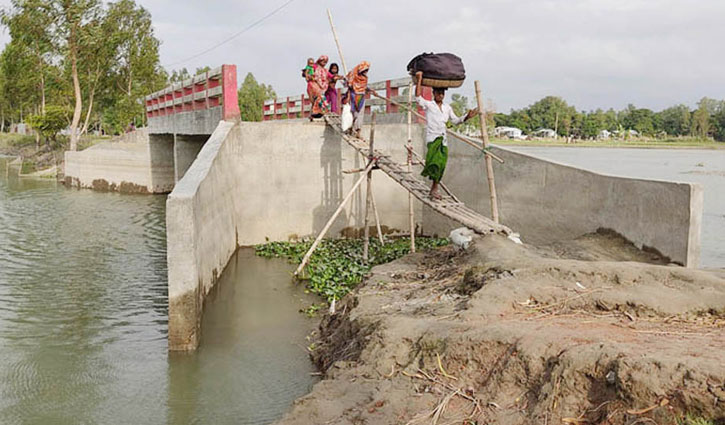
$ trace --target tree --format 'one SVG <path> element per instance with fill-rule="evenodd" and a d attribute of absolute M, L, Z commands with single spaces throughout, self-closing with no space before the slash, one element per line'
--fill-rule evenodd
<path fill-rule="evenodd" d="M 711 111 L 713 108 L 711 99 L 703 98 L 698 103 L 698 109 L 693 112 L 691 124 L 691 135 L 700 138 L 706 138 L 710 132 L 710 127 Z"/>
<path fill-rule="evenodd" d="M 113 54 L 108 71 L 107 95 L 106 104 L 115 111 L 117 120 L 121 122 L 124 127 L 134 119 L 144 119 L 145 115 L 143 105 L 136 101 L 145 95 L 163 88 L 167 80 L 166 72 L 160 67 L 159 52 L 160 41 L 155 37 L 150 13 L 132 0 L 121 0 L 109 4 L 108 11 L 104 22 Z"/>
<path fill-rule="evenodd" d="M 47 147 L 49 144 L 49 140 L 56 141 L 56 137 L 59 132 L 68 125 L 68 115 L 66 110 L 60 106 L 48 105 L 44 114 L 36 115 L 32 115 L 28 117 L 28 124 L 40 134 L 45 140 Z"/>
<path fill-rule="evenodd" d="M 70 150 L 77 150 L 79 135 L 78 127 L 80 122 L 83 105 L 83 100 L 79 75 L 79 59 L 81 44 L 83 43 L 88 23 L 96 21 L 97 17 L 101 10 L 100 0 L 37 0 L 37 6 L 41 12 L 48 16 L 52 24 L 47 27 L 48 34 L 58 50 L 63 52 L 66 64 L 70 66 L 69 72 L 73 89 L 74 103 L 73 113 L 70 128 Z M 28 6 L 23 4 L 23 8 Z"/>
<path fill-rule="evenodd" d="M 35 88 L 34 69 L 35 65 L 31 54 L 29 54 L 26 46 L 12 39 L 5 47 L 0 58 L 0 69 L 3 76 L 4 83 L 2 89 L 2 97 L 4 105 L 11 111 L 11 120 L 23 121 L 23 110 L 32 110 L 37 98 L 37 92 Z"/>
<path fill-rule="evenodd" d="M 711 119 L 712 126 L 715 139 L 719 141 L 725 141 L 725 101 L 721 101 L 718 108 L 712 116 Z"/>
<path fill-rule="evenodd" d="M 168 79 L 168 84 L 180 83 L 187 79 L 191 78 L 191 76 L 186 68 L 182 68 L 179 70 L 173 70 Z"/>
<path fill-rule="evenodd" d="M 680 104 L 666 109 L 657 114 L 659 117 L 661 124 L 658 129 L 672 136 L 681 136 L 686 135 L 689 133 L 691 125 L 691 113 L 689 108 L 685 105 Z"/>
<path fill-rule="evenodd" d="M 53 41 L 47 29 L 52 25 L 51 17 L 43 13 L 42 2 L 38 0 L 11 0 L 11 9 L 2 11 L 2 24 L 8 28 L 13 43 L 22 47 L 23 53 L 27 55 L 32 63 L 34 69 L 24 77 L 30 79 L 37 88 L 40 102 L 40 112 L 44 114 L 46 101 L 46 73 L 52 59 L 54 50 Z"/>
<path fill-rule="evenodd" d="M 597 138 L 601 131 L 608 129 L 608 119 L 607 114 L 600 109 L 587 113 L 582 113 L 582 119 L 580 131 L 580 136 L 584 138 Z"/>
<path fill-rule="evenodd" d="M 83 38 L 79 44 L 79 68 L 83 71 L 79 72 L 80 83 L 83 88 L 86 110 L 85 118 L 79 134 L 84 134 L 88 129 L 95 103 L 96 94 L 103 84 L 108 74 L 108 69 L 114 58 L 114 46 L 112 42 L 112 29 L 105 21 L 108 16 L 93 16 L 94 19 L 87 23 Z"/>
<path fill-rule="evenodd" d="M 529 131 L 544 128 L 554 129 L 560 136 L 569 136 L 572 124 L 576 114 L 576 109 L 568 104 L 564 100 L 559 97 L 553 96 L 547 96 L 528 107 L 526 111 L 530 118 Z"/>
<path fill-rule="evenodd" d="M 648 109 L 640 108 L 636 108 L 634 105 L 630 104 L 627 108 L 620 113 L 620 120 L 624 128 L 628 130 L 634 130 L 643 135 L 653 135 L 655 131 L 655 127 L 654 112 Z"/>
<path fill-rule="evenodd" d="M 268 99 L 274 99 L 276 95 L 271 85 L 259 84 L 251 72 L 246 75 L 241 87 L 238 92 L 238 98 L 242 121 L 261 121 L 263 116 L 263 109 L 264 101 Z"/>

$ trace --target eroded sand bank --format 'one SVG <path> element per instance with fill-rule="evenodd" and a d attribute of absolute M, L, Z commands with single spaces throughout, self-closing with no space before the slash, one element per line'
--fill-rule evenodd
<path fill-rule="evenodd" d="M 614 234 L 591 234 L 569 243 L 545 247 L 521 246 L 499 237 L 478 238 L 471 249 L 463 253 L 450 246 L 431 253 L 411 255 L 374 269 L 372 276 L 339 304 L 337 314 L 323 318 L 313 358 L 325 376 L 309 395 L 298 400 L 282 424 L 357 424 L 454 423 L 547 424 L 563 423 L 628 424 L 641 419 L 644 423 L 673 424 L 685 414 L 725 421 L 725 278 L 714 273 L 666 265 L 653 254 L 641 252 Z"/>

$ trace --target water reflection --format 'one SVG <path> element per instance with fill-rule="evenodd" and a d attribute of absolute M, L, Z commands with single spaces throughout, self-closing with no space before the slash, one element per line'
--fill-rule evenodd
<path fill-rule="evenodd" d="M 292 400 L 308 392 L 315 380 L 311 374 L 314 370 L 307 357 L 305 336 L 313 329 L 313 323 L 297 311 L 315 300 L 291 281 L 290 276 L 293 266 L 282 260 L 269 260 L 256 257 L 251 249 L 243 249 L 233 258 L 207 302 L 202 328 L 201 348 L 192 356 L 172 353 L 169 358 L 169 400 L 170 424 L 209 423 L 259 424 L 268 423 L 280 417 L 289 407 Z"/>
<path fill-rule="evenodd" d="M 309 301 L 300 301 L 299 288 L 291 287 L 287 264 L 245 255 L 235 257 L 231 271 L 223 274 L 220 288 L 208 303 L 200 352 L 177 357 L 167 355 L 167 318 L 165 196 L 139 196 L 66 189 L 50 180 L 21 179 L 5 176 L 4 159 L 0 159 L 0 368 L 0 424 L 157 423 L 265 423 L 281 414 L 293 399 L 307 391 L 312 383 L 309 360 L 301 347 L 311 324 L 296 312 Z"/>

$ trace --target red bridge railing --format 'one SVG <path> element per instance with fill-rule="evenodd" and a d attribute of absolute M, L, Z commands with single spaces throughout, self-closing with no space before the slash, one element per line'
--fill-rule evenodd
<path fill-rule="evenodd" d="M 299 95 L 265 101 L 263 108 L 263 120 L 272 120 L 298 118 L 308 118 L 311 112 L 311 99 L 304 93 Z M 407 94 L 403 95 L 403 88 L 407 88 L 412 81 L 410 77 L 401 78 L 370 83 L 369 87 L 375 90 L 381 95 L 403 104 L 407 103 L 408 99 Z M 368 93 L 365 103 L 365 114 L 371 114 L 374 107 L 377 111 L 381 109 L 388 113 L 394 113 L 399 112 L 398 107 L 387 102 L 381 99 L 373 98 Z M 431 88 L 424 88 L 423 97 L 431 99 Z M 340 99 L 342 90 L 338 88 L 338 99 Z"/>
<path fill-rule="evenodd" d="M 147 118 L 162 117 L 182 113 L 221 107 L 223 120 L 233 119 L 239 116 L 239 109 L 237 95 L 236 65 L 222 65 L 222 66 L 175 84 L 145 97 L 146 110 Z"/>

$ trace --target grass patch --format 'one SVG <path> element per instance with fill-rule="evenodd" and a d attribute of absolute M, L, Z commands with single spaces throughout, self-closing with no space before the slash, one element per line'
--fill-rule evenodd
<path fill-rule="evenodd" d="M 34 161 L 27 160 L 23 160 L 21 168 L 21 174 L 28 174 L 32 173 L 36 171 L 36 165 Z"/>
<path fill-rule="evenodd" d="M 625 148 L 629 147 L 634 148 L 692 148 L 715 149 L 725 149 L 725 142 L 718 142 L 711 139 L 705 139 L 689 137 L 656 139 L 657 138 L 634 138 L 627 140 L 618 139 L 598 140 L 575 140 L 570 143 L 566 143 L 566 138 L 552 139 L 518 140 L 496 138 L 492 139 L 492 143 L 500 145 L 519 146 L 530 146 L 547 147 L 551 146 L 574 147 L 612 147 Z"/>
<path fill-rule="evenodd" d="M 685 417 L 677 421 L 678 425 L 715 425 L 715 423 L 711 420 L 687 414 Z"/>
<path fill-rule="evenodd" d="M 35 146 L 35 137 L 31 135 L 26 135 L 7 133 L 0 133 L 0 146 L 3 146 L 19 148 L 29 146 Z"/>
<path fill-rule="evenodd" d="M 409 253 L 410 241 L 408 237 L 388 241 L 383 247 L 377 239 L 370 239 L 369 256 L 369 261 L 365 262 L 362 255 L 363 251 L 363 239 L 326 239 L 322 241 L 310 259 L 309 263 L 305 270 L 305 281 L 308 289 L 312 292 L 323 297 L 329 302 L 340 299 L 358 285 L 373 266 L 386 263 L 399 258 Z M 311 240 L 301 242 L 272 242 L 255 246 L 256 255 L 269 258 L 276 257 L 286 258 L 293 263 L 300 263 L 306 252 L 312 244 Z M 416 249 L 422 251 L 444 246 L 449 243 L 447 239 L 437 238 L 415 237 Z"/>

